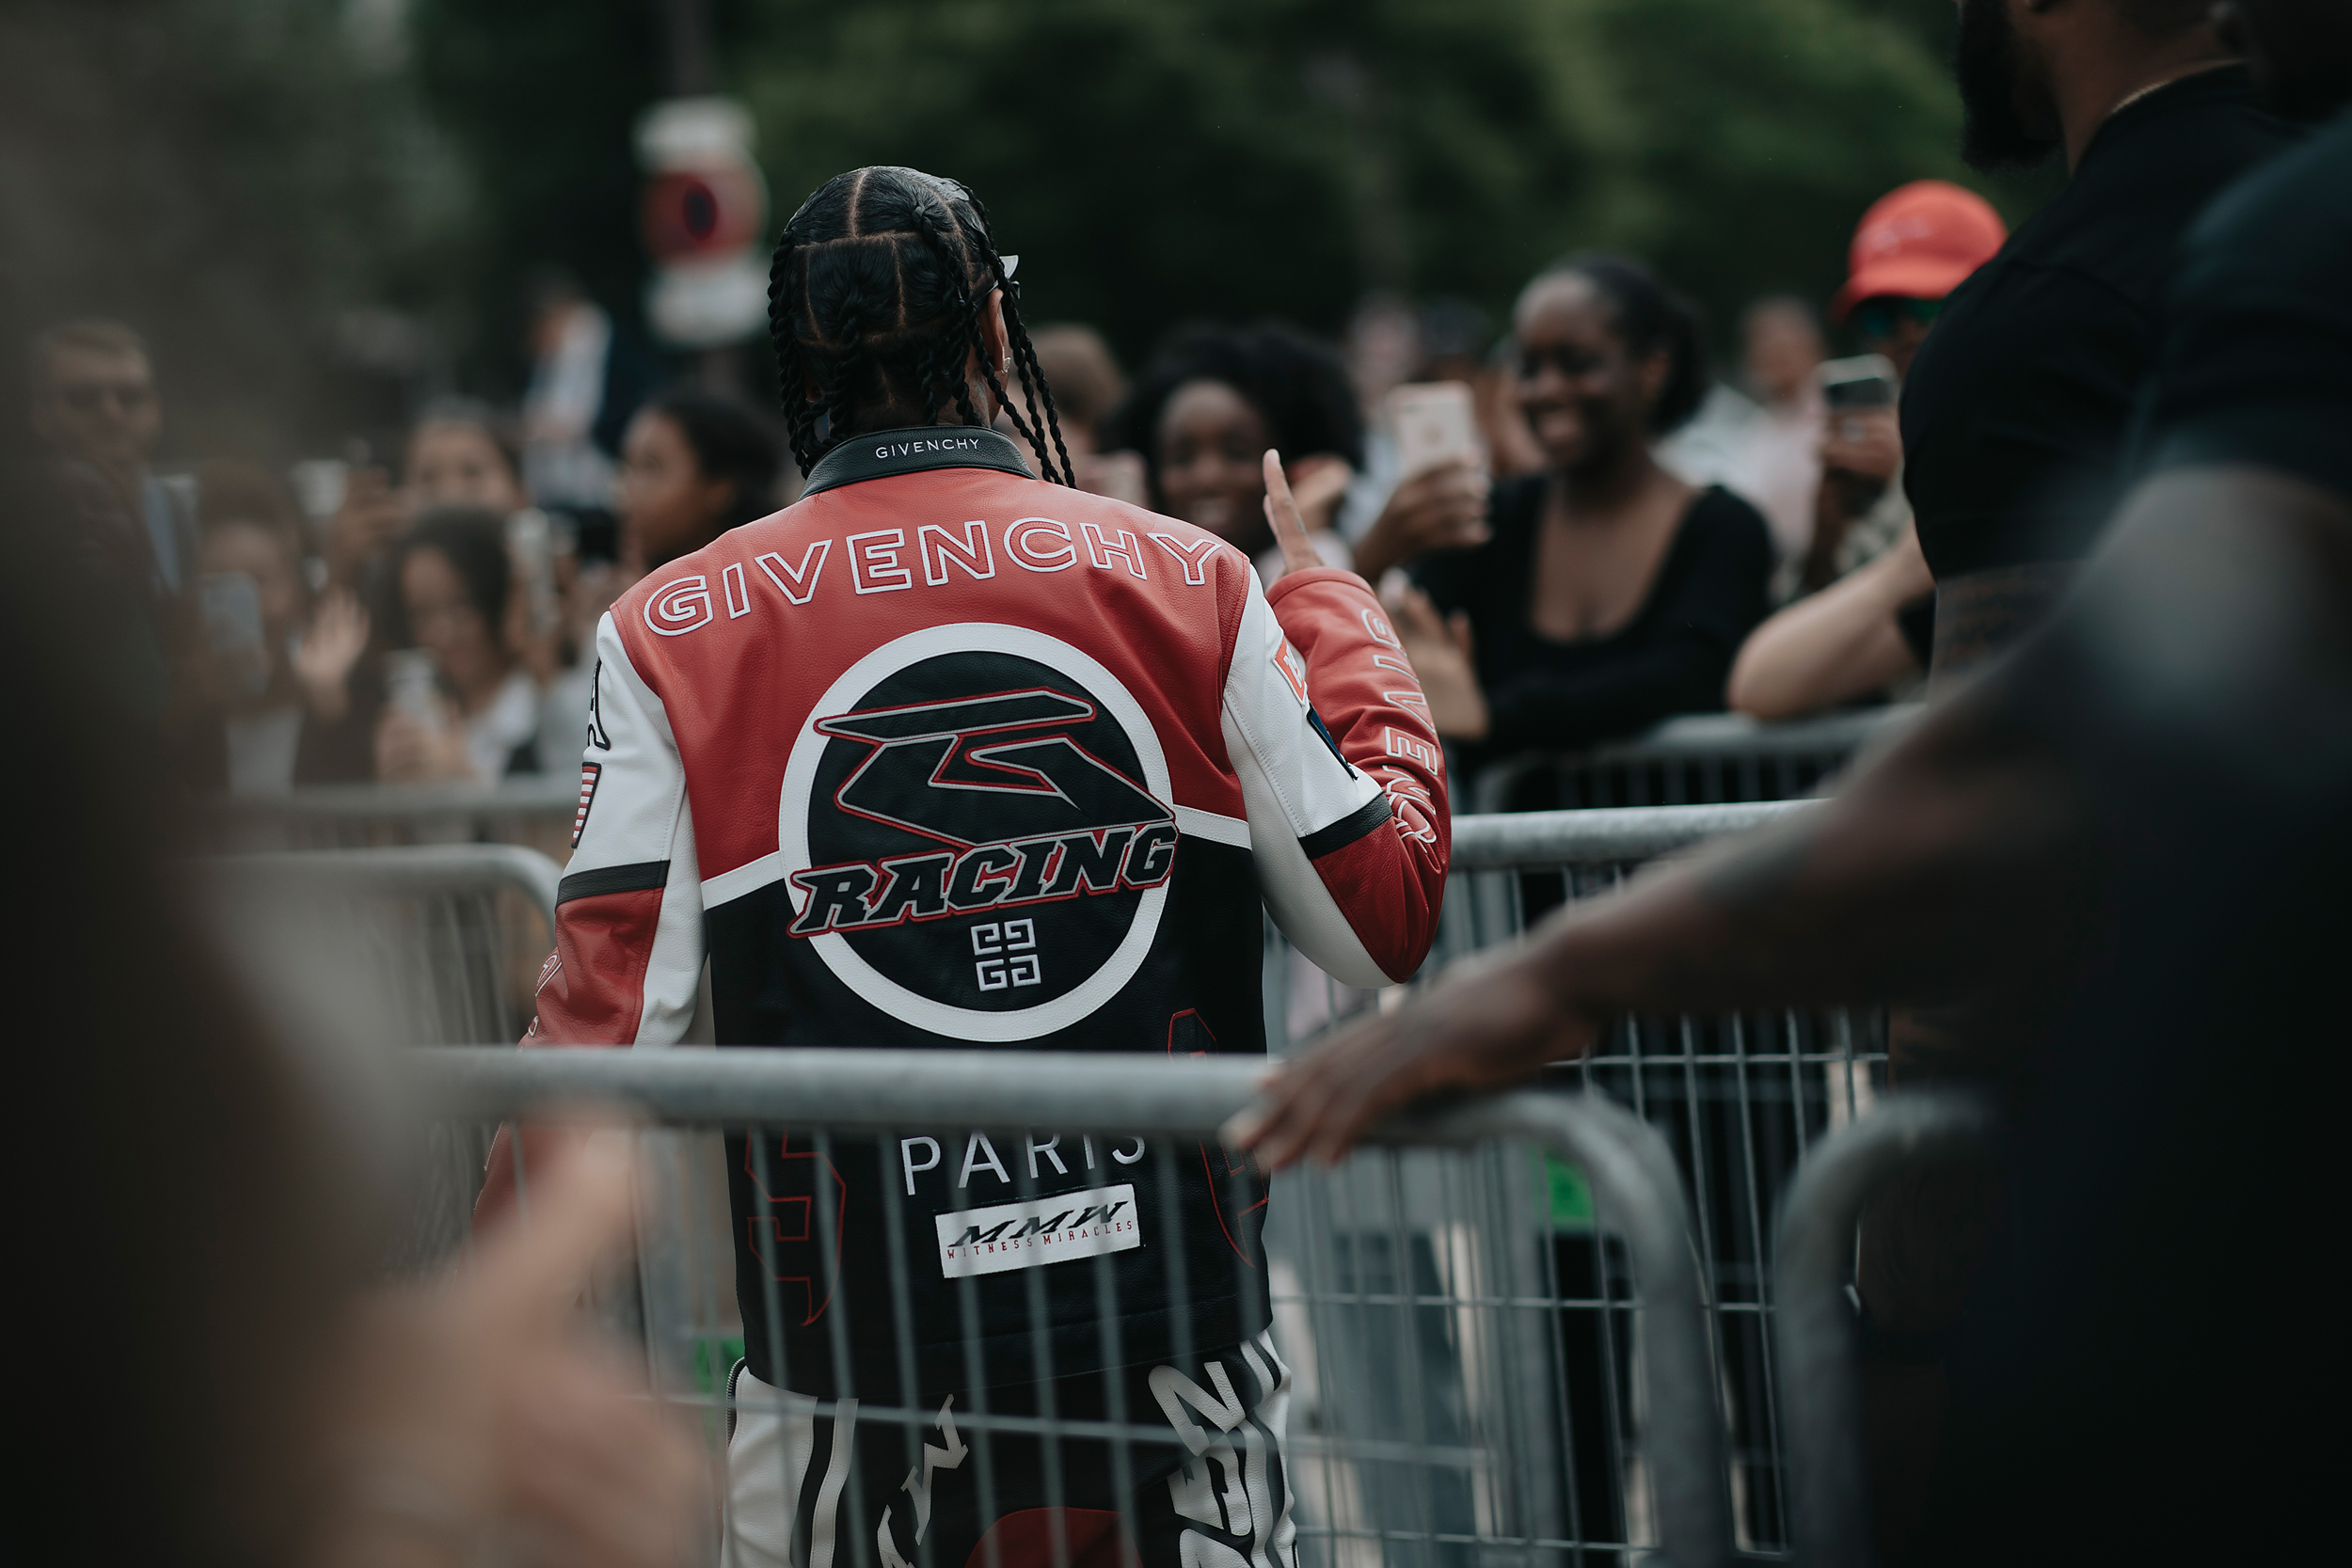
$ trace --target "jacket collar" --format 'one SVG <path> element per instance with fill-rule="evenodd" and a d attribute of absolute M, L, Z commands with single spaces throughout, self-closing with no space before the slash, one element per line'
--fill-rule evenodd
<path fill-rule="evenodd" d="M 955 425 L 943 425 L 869 432 L 849 437 L 819 459 L 808 474 L 804 496 L 846 484 L 898 474 L 957 467 L 991 468 L 1025 477 L 1034 477 L 1012 442 L 993 429 Z"/>

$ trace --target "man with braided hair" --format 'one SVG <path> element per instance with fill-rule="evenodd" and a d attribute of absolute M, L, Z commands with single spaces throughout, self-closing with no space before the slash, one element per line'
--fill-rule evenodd
<path fill-rule="evenodd" d="M 1316 562 L 1275 453 L 1265 453 L 1269 516 L 1291 569 L 1268 590 L 1242 553 L 1205 531 L 1073 487 L 1056 413 L 980 201 L 954 182 L 878 166 L 831 180 L 786 225 L 772 265 L 771 323 L 804 499 L 652 574 L 603 619 L 575 844 L 527 1046 L 667 1046 L 687 1030 L 707 958 L 717 1038 L 728 1044 L 1263 1053 L 1260 903 L 1311 961 L 1353 986 L 1384 987 L 1412 975 L 1433 938 L 1451 844 L 1441 754 L 1420 688 L 1363 580 Z M 1171 1150 L 1117 1135 L 992 1141 L 983 1130 L 928 1126 L 861 1143 L 771 1130 L 727 1139 L 745 1357 L 731 1379 L 729 1563 L 1009 1564 L 1104 1561 L 1295 1568 L 1282 1430 L 1290 1378 L 1269 1332 L 1260 1177 L 1210 1145 Z M 986 1423 L 1004 1415 L 1149 1424 L 1158 1440 L 1041 1442 Z M 509 1130 L 494 1150 L 485 1212 L 511 1199 L 519 1140 Z M 992 424 L 1002 414 L 1046 479 Z"/>

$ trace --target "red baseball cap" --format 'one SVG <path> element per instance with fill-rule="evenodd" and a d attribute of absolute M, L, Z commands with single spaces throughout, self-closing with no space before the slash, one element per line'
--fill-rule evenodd
<path fill-rule="evenodd" d="M 1864 298 L 1887 295 L 1939 301 L 1998 251 L 2009 233 L 2001 218 L 1983 198 L 1946 181 L 1923 180 L 1905 184 L 1877 200 L 1864 214 L 1850 246 L 1850 277 L 1832 302 L 1833 314 L 1840 320 Z"/>

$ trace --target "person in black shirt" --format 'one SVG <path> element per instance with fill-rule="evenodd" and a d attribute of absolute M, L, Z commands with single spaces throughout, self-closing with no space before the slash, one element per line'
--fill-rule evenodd
<path fill-rule="evenodd" d="M 1906 485 L 1924 554 L 1937 583 L 1931 670 L 1939 685 L 2006 645 L 2043 615 L 2112 513 L 2123 488 L 2122 459 L 2135 395 L 2154 350 L 2158 307 L 2177 239 L 2218 189 L 2290 142 L 2291 128 L 2260 107 L 2246 72 L 2213 31 L 2203 5 L 2179 0 L 1963 0 L 1960 71 L 1969 157 L 1981 166 L 2035 162 L 2062 144 L 2074 179 L 2044 209 L 2020 227 L 1994 259 L 1951 294 L 1919 353 L 1901 399 Z"/>
<path fill-rule="evenodd" d="M 2219 200 L 2186 240 L 2147 399 L 2144 478 L 2063 610 L 1881 756 L 1819 814 L 1557 919 L 1519 954 L 1330 1041 L 1273 1082 L 1265 1109 L 1228 1136 L 1276 1167 L 1307 1153 L 1333 1159 L 1391 1108 L 1428 1094 L 1504 1085 L 1587 1048 L 1613 1015 L 1952 995 L 1995 974 L 2037 973 L 2060 1026 L 2001 1162 L 2010 1216 L 1945 1354 L 1953 1399 L 1913 1560 L 2080 1563 L 2292 1560 L 2332 1523 L 2334 1449 L 2295 1435 L 2330 1418 L 2346 1396 L 2328 1255 L 2342 1110 L 2326 1092 L 2344 1036 L 2338 973 L 2352 872 L 2352 115 Z M 2352 24 L 2323 0 L 2239 0 L 2285 87 L 2352 97 Z"/>
<path fill-rule="evenodd" d="M 1440 734 L 1493 756 L 1537 749 L 1568 749 L 1636 731 L 1672 714 L 1720 709 L 1731 658 L 1765 611 L 1773 554 L 1765 520 L 1751 505 L 1719 487 L 1694 490 L 1655 462 L 1651 443 L 1689 420 L 1705 395 L 1707 377 L 1693 314 L 1643 267 L 1625 259 L 1597 255 L 1569 261 L 1538 276 L 1521 294 L 1516 320 L 1522 409 L 1550 470 L 1498 485 L 1491 499 L 1491 538 L 1480 547 L 1431 558 L 1418 572 L 1420 587 L 1391 603 Z"/>

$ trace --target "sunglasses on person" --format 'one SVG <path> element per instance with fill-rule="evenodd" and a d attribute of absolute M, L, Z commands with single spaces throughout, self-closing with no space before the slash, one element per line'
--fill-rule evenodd
<path fill-rule="evenodd" d="M 1900 324 L 1906 320 L 1915 323 L 1923 329 L 1931 325 L 1941 309 L 1942 300 L 1883 295 L 1865 299 L 1854 307 L 1851 319 L 1858 333 L 1866 339 L 1887 339 L 1895 336 Z"/>

